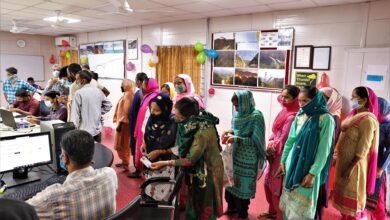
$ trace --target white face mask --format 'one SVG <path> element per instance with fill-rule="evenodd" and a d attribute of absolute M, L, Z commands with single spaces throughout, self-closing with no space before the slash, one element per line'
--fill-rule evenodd
<path fill-rule="evenodd" d="M 47 107 L 50 108 L 51 108 L 52 105 L 50 101 L 46 100 L 44 102 Z"/>
<path fill-rule="evenodd" d="M 351 106 L 352 108 L 357 110 L 363 107 L 363 106 L 358 103 L 358 100 L 354 99 L 352 100 L 351 101 Z"/>
<path fill-rule="evenodd" d="M 53 71 L 52 74 L 54 78 L 55 78 L 59 77 L 59 73 L 61 72 L 57 71 Z"/>

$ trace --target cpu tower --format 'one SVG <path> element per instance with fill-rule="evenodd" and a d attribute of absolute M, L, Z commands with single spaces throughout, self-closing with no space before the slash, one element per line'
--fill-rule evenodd
<path fill-rule="evenodd" d="M 42 132 L 46 131 L 50 131 L 52 147 L 53 162 L 51 166 L 55 171 L 56 173 L 60 173 L 65 171 L 60 167 L 60 161 L 61 149 L 60 142 L 63 135 L 69 131 L 74 130 L 75 128 L 74 124 L 72 122 L 64 123 L 63 121 L 57 120 L 54 120 L 50 121 L 41 121 L 40 125 L 41 129 Z"/>

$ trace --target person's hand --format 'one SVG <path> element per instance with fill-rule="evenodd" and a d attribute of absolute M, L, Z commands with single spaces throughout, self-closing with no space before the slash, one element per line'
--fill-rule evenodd
<path fill-rule="evenodd" d="M 346 179 L 350 179 L 350 178 L 352 175 L 354 168 L 354 166 L 349 166 L 343 174 L 343 177 Z"/>
<path fill-rule="evenodd" d="M 28 117 L 27 115 L 27 120 L 28 122 L 33 124 L 37 124 L 38 120 L 37 117 L 29 115 Z"/>
<path fill-rule="evenodd" d="M 280 164 L 277 170 L 278 171 L 276 171 L 274 176 L 278 178 L 284 175 L 285 175 L 285 168 L 283 164 Z"/>
<path fill-rule="evenodd" d="M 382 176 L 383 172 L 383 169 L 381 168 L 379 168 L 378 167 L 377 172 L 376 178 L 378 179 Z"/>
<path fill-rule="evenodd" d="M 227 130 L 229 131 L 225 131 L 223 132 L 221 137 L 224 138 L 222 137 L 229 135 L 227 134 L 232 134 L 233 136 L 234 132 L 231 130 Z"/>
<path fill-rule="evenodd" d="M 10 107 L 9 111 L 10 110 L 12 112 L 18 112 L 20 110 L 18 108 Z"/>
<path fill-rule="evenodd" d="M 123 123 L 119 122 L 116 128 L 116 132 L 121 132 L 122 128 L 122 124 Z"/>
<path fill-rule="evenodd" d="M 152 162 L 150 169 L 153 170 L 158 170 L 168 165 L 168 161 L 158 161 L 153 163 Z"/>
<path fill-rule="evenodd" d="M 232 136 L 228 137 L 227 141 L 226 142 L 227 144 L 231 144 L 235 142 L 234 141 L 235 137 L 230 137 Z"/>
<path fill-rule="evenodd" d="M 270 156 L 273 156 L 275 153 L 275 149 L 272 147 L 270 147 L 266 149 L 266 154 Z"/>
<path fill-rule="evenodd" d="M 146 145 L 144 144 L 143 143 L 141 147 L 141 151 L 144 155 L 146 152 Z"/>
<path fill-rule="evenodd" d="M 50 86 L 51 85 L 52 86 L 56 83 L 58 82 L 58 78 L 51 78 Z"/>
<path fill-rule="evenodd" d="M 161 154 L 161 150 L 155 150 L 151 152 L 146 156 L 150 159 L 149 160 L 153 161 L 157 159 Z"/>
<path fill-rule="evenodd" d="M 309 188 L 313 187 L 315 176 L 309 173 L 304 177 L 304 178 L 301 184 L 301 186 L 305 188 Z"/>

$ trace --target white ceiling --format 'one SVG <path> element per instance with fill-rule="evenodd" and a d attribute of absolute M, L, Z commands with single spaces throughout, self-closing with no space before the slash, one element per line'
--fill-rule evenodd
<path fill-rule="evenodd" d="M 272 11 L 315 7 L 331 5 L 356 3 L 361 2 L 365 2 L 368 0 L 128 0 L 133 9 L 148 9 L 169 11 L 173 12 L 133 13 L 124 15 L 110 14 L 106 12 L 111 12 L 116 10 L 109 0 L 0 0 L 0 30 L 5 31 L 9 31 L 12 26 L 11 18 L 17 20 L 17 26 L 31 28 L 26 32 L 35 34 L 50 35 L 72 34 L 77 33 L 86 32 L 141 25 L 201 18 L 214 17 Z M 80 23 L 66 25 L 66 29 L 55 29 L 49 26 L 51 23 L 42 20 L 43 18 L 56 15 L 54 10 L 62 10 L 62 16 L 73 18 L 80 19 Z"/>

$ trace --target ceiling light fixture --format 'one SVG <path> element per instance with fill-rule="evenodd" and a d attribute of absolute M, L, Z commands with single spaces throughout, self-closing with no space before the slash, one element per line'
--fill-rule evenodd
<path fill-rule="evenodd" d="M 42 19 L 45 21 L 56 22 L 61 21 L 59 22 L 70 23 L 68 24 L 73 23 L 77 23 L 81 21 L 81 20 L 78 19 L 68 18 L 60 16 L 56 17 L 58 16 L 52 16 L 54 17 L 49 17 Z"/>

